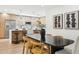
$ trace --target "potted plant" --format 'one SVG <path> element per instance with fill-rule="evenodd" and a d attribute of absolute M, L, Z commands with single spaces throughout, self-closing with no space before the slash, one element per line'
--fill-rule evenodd
<path fill-rule="evenodd" d="M 41 21 L 38 20 L 36 26 L 36 27 L 40 29 L 40 30 L 45 28 L 45 24 L 42 24 Z"/>
<path fill-rule="evenodd" d="M 37 21 L 37 27 L 41 28 L 40 29 L 41 41 L 44 42 L 45 40 L 45 24 L 42 24 L 41 21 Z"/>

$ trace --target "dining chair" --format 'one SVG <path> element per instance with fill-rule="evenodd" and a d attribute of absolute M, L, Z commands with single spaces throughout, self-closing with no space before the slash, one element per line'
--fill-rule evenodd
<path fill-rule="evenodd" d="M 41 43 L 37 41 L 27 37 L 28 36 L 23 36 L 24 43 L 23 48 L 23 55 L 25 52 L 30 54 L 32 52 L 30 52 L 32 48 L 36 47 L 35 46 L 40 44 Z"/>
<path fill-rule="evenodd" d="M 53 36 L 54 39 L 63 39 L 63 36 Z"/>
<path fill-rule="evenodd" d="M 23 44 L 24 42 L 23 47 L 23 54 L 24 54 L 26 50 L 26 53 L 30 53 L 30 50 L 32 47 L 31 39 L 26 36 L 23 36 Z"/>
<path fill-rule="evenodd" d="M 74 48 L 72 52 L 72 54 L 79 54 L 79 35 L 77 39 L 78 40 L 76 40 Z"/>
<path fill-rule="evenodd" d="M 23 53 L 24 55 L 25 47 L 26 39 L 24 35 L 23 37 Z"/>
<path fill-rule="evenodd" d="M 74 47 L 72 50 L 66 49 L 65 48 L 62 50 L 56 52 L 55 54 L 79 54 L 79 35 L 75 42 Z M 73 52 L 70 52 L 71 51 Z"/>
<path fill-rule="evenodd" d="M 50 53 L 48 45 L 45 44 L 41 42 L 39 44 L 35 44 L 33 48 L 31 49 L 31 53 L 34 54 L 49 54 Z"/>

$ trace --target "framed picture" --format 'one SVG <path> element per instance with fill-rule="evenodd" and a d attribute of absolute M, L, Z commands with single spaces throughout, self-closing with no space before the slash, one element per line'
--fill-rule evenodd
<path fill-rule="evenodd" d="M 53 28 L 56 29 L 62 29 L 63 27 L 63 14 L 58 14 L 60 15 L 55 15 L 53 19 Z"/>
<path fill-rule="evenodd" d="M 79 28 L 78 23 L 79 25 L 79 16 L 78 18 L 79 14 L 78 16 L 79 12 L 78 11 L 74 11 L 74 12 L 65 13 L 64 16 L 65 20 L 64 18 L 64 25 L 65 29 L 78 29 Z"/>

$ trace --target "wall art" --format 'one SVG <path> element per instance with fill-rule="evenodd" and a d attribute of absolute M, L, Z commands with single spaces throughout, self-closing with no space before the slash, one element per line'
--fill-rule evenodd
<path fill-rule="evenodd" d="M 78 25 L 79 21 L 79 14 L 78 16 L 79 12 L 78 11 L 74 11 L 74 12 L 65 13 L 64 16 L 64 25 L 65 29 L 78 29 L 79 27 Z"/>
<path fill-rule="evenodd" d="M 57 14 L 59 15 L 55 15 L 53 19 L 53 28 L 56 29 L 62 29 L 63 27 L 63 14 Z"/>

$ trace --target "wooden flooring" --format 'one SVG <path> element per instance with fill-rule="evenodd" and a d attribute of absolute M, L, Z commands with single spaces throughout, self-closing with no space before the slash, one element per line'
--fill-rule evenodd
<path fill-rule="evenodd" d="M 10 45 L 9 40 L 5 39 L 0 39 L 0 54 L 22 54 L 23 50 L 23 43 L 17 44 L 11 44 Z"/>

